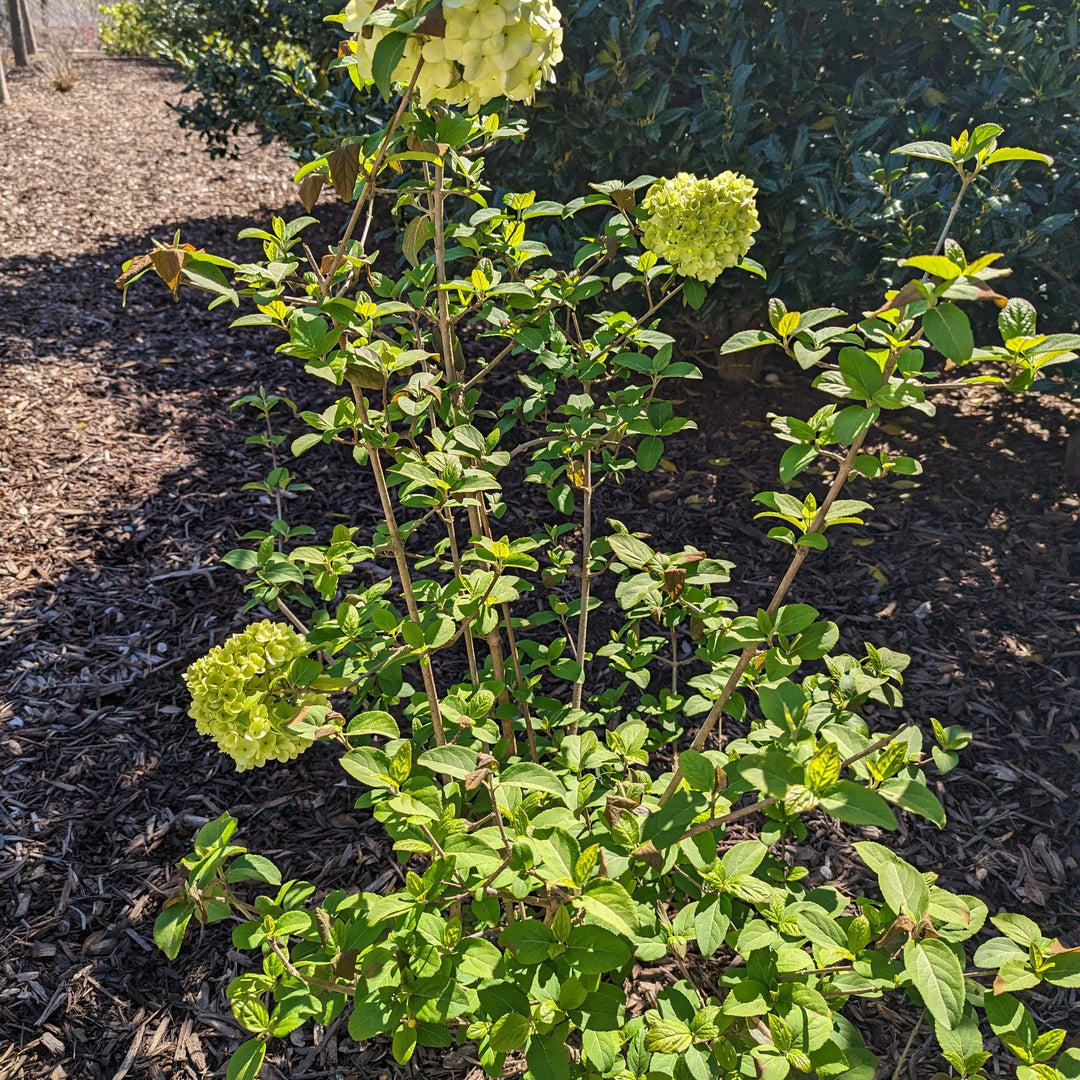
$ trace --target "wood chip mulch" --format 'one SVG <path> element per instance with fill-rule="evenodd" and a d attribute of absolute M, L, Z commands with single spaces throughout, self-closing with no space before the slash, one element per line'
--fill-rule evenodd
<path fill-rule="evenodd" d="M 238 776 L 189 723 L 180 675 L 186 664 L 241 625 L 242 580 L 218 561 L 242 533 L 274 515 L 240 485 L 265 473 L 256 453 L 242 447 L 254 424 L 227 404 L 260 384 L 289 391 L 305 409 L 326 395 L 249 331 L 228 331 L 228 317 L 146 283 L 123 306 L 112 283 L 122 261 L 177 230 L 196 246 L 236 255 L 235 232 L 295 204 L 285 154 L 242 138 L 239 160 L 211 161 L 169 112 L 181 86 L 164 65 L 84 59 L 71 93 L 57 94 L 40 72 L 9 76 L 13 104 L 0 114 L 0 365 L 0 1080 L 209 1078 L 241 1037 L 224 1000 L 224 984 L 246 964 L 220 926 L 196 936 L 172 964 L 152 946 L 152 921 L 198 826 L 227 808 L 241 819 L 243 842 L 274 857 L 290 875 L 337 887 L 385 889 L 400 873 L 329 755 L 315 749 L 291 765 Z M 904 716 L 965 724 L 977 737 L 958 768 L 936 786 L 950 816 L 947 831 L 907 817 L 899 834 L 882 837 L 950 887 L 983 895 L 993 908 L 1024 911 L 1071 944 L 1080 944 L 1080 501 L 1062 487 L 1064 439 L 1080 410 L 1050 394 L 1015 400 L 987 389 L 954 396 L 934 422 L 903 418 L 887 429 L 889 441 L 923 456 L 928 472 L 916 485 L 875 485 L 871 519 L 810 561 L 794 593 L 840 623 L 847 649 L 867 640 L 912 653 Z M 749 495 L 774 485 L 776 450 L 763 421 L 767 411 L 804 413 L 808 394 L 797 375 L 779 368 L 779 382 L 731 385 L 713 375 L 679 392 L 702 430 L 669 441 L 667 470 L 604 490 L 599 513 L 652 533 L 660 546 L 691 543 L 738 562 L 731 592 L 750 609 L 768 600 L 781 557 L 758 543 Z M 428 1052 L 413 1072 L 398 1069 L 381 1043 L 359 1049 L 330 1030 L 313 1046 L 310 1031 L 276 1044 L 264 1075 L 272 1077 L 464 1077 L 470 1066 Z M 291 520 L 329 526 L 345 517 L 366 527 L 378 508 L 341 462 L 294 466 L 317 490 L 289 505 Z M 820 881 L 858 882 L 845 832 L 817 819 L 801 855 Z M 884 1053 L 906 1039 L 914 1018 L 891 1001 L 863 1003 L 860 1010 Z M 1033 996 L 1040 1022 L 1076 1029 L 1077 991 Z M 905 1075 L 926 1076 L 936 1067 L 930 1042 L 917 1039 Z M 542 492 L 535 503 L 514 507 L 511 529 L 547 514 Z M 340 207 L 320 207 L 327 231 L 340 227 Z"/>

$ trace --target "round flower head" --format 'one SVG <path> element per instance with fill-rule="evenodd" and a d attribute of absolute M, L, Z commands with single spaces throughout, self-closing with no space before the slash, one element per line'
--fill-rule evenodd
<path fill-rule="evenodd" d="M 322 694 L 289 692 L 287 669 L 290 663 L 305 652 L 304 642 L 290 627 L 265 620 L 250 625 L 193 663 L 183 675 L 193 701 L 189 712 L 201 734 L 212 736 L 219 749 L 233 758 L 239 771 L 263 765 L 269 760 L 289 761 L 311 746 L 311 740 L 297 737 L 284 727 L 303 705 L 329 705 L 329 699 Z"/>
<path fill-rule="evenodd" d="M 443 0 L 441 8 L 444 25 L 441 36 L 418 34 L 410 37 L 392 76 L 395 83 L 408 84 L 421 57 L 424 61 L 414 91 L 423 105 L 437 99 L 451 105 L 468 106 L 474 113 L 491 100 L 502 96 L 530 103 L 541 83 L 554 81 L 553 69 L 562 58 L 560 13 L 550 0 Z M 345 10 L 344 29 L 359 33 L 356 53 L 359 75 L 370 82 L 375 50 L 390 28 L 362 24 L 376 7 L 376 0 L 351 0 Z M 407 8 L 406 0 L 398 0 L 398 7 Z"/>
<path fill-rule="evenodd" d="M 674 178 L 658 180 L 651 185 L 641 205 L 649 214 L 642 227 L 643 246 L 669 262 L 678 274 L 712 284 L 723 270 L 736 264 L 754 243 L 753 233 L 760 227 L 754 199 L 758 190 L 748 178 L 735 172 L 726 171 L 711 179 L 700 179 L 688 173 L 679 173 Z"/>

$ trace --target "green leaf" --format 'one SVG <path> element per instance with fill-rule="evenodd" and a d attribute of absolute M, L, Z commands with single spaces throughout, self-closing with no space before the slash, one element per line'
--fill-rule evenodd
<path fill-rule="evenodd" d="M 531 1037 L 525 1052 L 526 1060 L 533 1080 L 570 1080 L 571 1068 L 569 1053 L 564 1040 L 552 1034 Z"/>
<path fill-rule="evenodd" d="M 963 1014 L 965 1001 L 965 987 L 962 964 L 947 944 L 931 938 L 918 941 L 909 941 L 904 950 L 905 971 L 937 1024 L 950 1029 L 959 1023 Z"/>
<path fill-rule="evenodd" d="M 746 756 L 727 768 L 730 781 L 739 776 L 767 797 L 783 797 L 791 786 L 801 784 L 804 776 L 802 767 L 787 755 L 775 750 Z"/>
<path fill-rule="evenodd" d="M 616 1032 L 587 1028 L 582 1035 L 582 1047 L 584 1060 L 602 1074 L 610 1073 L 616 1061 L 622 1042 Z"/>
<path fill-rule="evenodd" d="M 818 456 L 817 447 L 801 445 L 792 445 L 783 453 L 779 467 L 779 476 L 783 483 L 787 484 L 812 463 Z"/>
<path fill-rule="evenodd" d="M 370 747 L 361 747 L 344 754 L 340 760 L 341 767 L 353 778 L 370 787 L 387 789 L 395 786 L 390 776 L 390 759 L 383 751 Z"/>
<path fill-rule="evenodd" d="M 706 807 L 707 801 L 701 793 L 683 790 L 679 790 L 670 798 L 666 804 L 649 815 L 642 824 L 641 833 L 642 842 L 651 841 L 656 848 L 661 851 L 678 841 L 695 816 Z"/>
<path fill-rule="evenodd" d="M 492 1049 L 498 1052 L 505 1052 L 518 1049 L 524 1045 L 532 1030 L 532 1021 L 527 1017 L 512 1012 L 499 1017 L 493 1024 L 489 1038 Z"/>
<path fill-rule="evenodd" d="M 872 825 L 890 830 L 897 829 L 896 818 L 886 801 L 878 793 L 855 782 L 847 780 L 839 780 L 826 795 L 821 797 L 820 807 L 831 815 L 850 824 L 863 825 Z"/>
<path fill-rule="evenodd" d="M 269 884 L 281 885 L 281 873 L 271 861 L 262 856 L 254 854 L 246 854 L 240 856 L 232 862 L 226 875 L 226 880 L 231 883 L 245 881 L 257 881 Z"/>
<path fill-rule="evenodd" d="M 1053 163 L 1053 157 L 1028 149 L 1016 147 L 998 147 L 986 157 L 984 165 L 996 164 L 1007 161 L 1038 161 L 1050 167 Z"/>
<path fill-rule="evenodd" d="M 877 875 L 880 889 L 887 904 L 897 914 L 906 909 L 917 922 L 929 911 L 930 897 L 929 888 L 923 876 L 913 867 L 882 845 L 864 840 L 853 845 L 860 857 Z"/>
<path fill-rule="evenodd" d="M 287 910 L 274 919 L 274 936 L 282 938 L 306 932 L 312 928 L 312 917 L 306 910 Z"/>
<path fill-rule="evenodd" d="M 983 1007 L 992 1030 L 997 1036 L 1012 1036 L 1023 1044 L 1030 1045 L 1037 1037 L 1037 1031 L 1034 1021 L 1022 1003 L 1010 993 L 986 994 Z"/>
<path fill-rule="evenodd" d="M 1039 927 L 1034 921 L 1022 915 L 1010 913 L 1004 913 L 991 917 L 991 923 L 1007 938 L 1026 949 L 1033 944 L 1038 944 L 1042 942 L 1043 936 Z"/>
<path fill-rule="evenodd" d="M 1032 970 L 1027 960 L 1014 960 L 1007 962 L 1001 966 L 994 984 L 996 990 L 1005 991 L 1019 991 L 1029 989 L 1041 983 L 1041 976 Z"/>
<path fill-rule="evenodd" d="M 452 744 L 435 747 L 419 755 L 415 764 L 463 781 L 476 770 L 478 757 L 477 752 L 468 748 Z"/>
<path fill-rule="evenodd" d="M 460 944 L 459 955 L 459 970 L 464 974 L 478 979 L 485 980 L 493 978 L 496 970 L 502 959 L 502 954 L 492 943 L 483 938 L 467 938 Z"/>
<path fill-rule="evenodd" d="M 967 315 L 954 304 L 945 302 L 927 311 L 923 317 L 923 332 L 937 351 L 955 363 L 962 364 L 971 358 L 974 347 L 973 333 Z"/>
<path fill-rule="evenodd" d="M 403 56 L 409 35 L 398 32 L 389 32 L 376 45 L 372 59 L 372 74 L 374 82 L 385 99 L 389 102 L 393 96 L 393 73 Z"/>
<path fill-rule="evenodd" d="M 754 979 L 744 978 L 735 985 L 723 1001 L 722 1009 L 725 1015 L 734 1016 L 756 1016 L 765 1014 L 770 1011 L 770 1007 L 765 998 L 766 988 Z"/>
<path fill-rule="evenodd" d="M 254 569 L 258 564 L 257 552 L 246 549 L 232 549 L 220 561 L 238 570 L 246 571 Z M 321 441 L 321 436 L 316 437 Z"/>
<path fill-rule="evenodd" d="M 618 560 L 633 569 L 643 569 L 653 558 L 655 554 L 653 549 L 637 538 L 627 534 L 615 533 L 605 538 Z"/>
<path fill-rule="evenodd" d="M 699 902 L 695 913 L 694 928 L 700 953 L 705 957 L 712 956 L 723 944 L 730 925 L 730 901 L 723 897 L 715 895 L 707 897 Z"/>
<path fill-rule="evenodd" d="M 300 989 L 283 996 L 278 1002 L 270 1018 L 269 1033 L 275 1037 L 284 1037 L 304 1024 L 308 1018 L 319 1012 L 319 1002 L 308 989 Z"/>
<path fill-rule="evenodd" d="M 745 330 L 737 333 L 728 338 L 720 348 L 719 352 L 723 355 L 733 353 L 771 344 L 779 344 L 779 339 L 767 332 L 758 330 Z"/>
<path fill-rule="evenodd" d="M 1062 1053 L 1055 1064 L 1058 1071 L 1063 1080 L 1080 1080 L 1080 1048 L 1069 1048 Z"/>
<path fill-rule="evenodd" d="M 363 1042 L 378 1035 L 391 1033 L 397 1026 L 402 1014 L 401 1006 L 385 995 L 377 992 L 365 999 L 356 998 L 348 1024 L 348 1033 L 355 1042 Z"/>
<path fill-rule="evenodd" d="M 891 152 L 925 159 L 940 161 L 952 164 L 955 160 L 950 147 L 940 142 L 930 140 L 908 143 L 896 148 Z"/>
<path fill-rule="evenodd" d="M 878 789 L 883 798 L 895 805 L 924 817 L 931 821 L 941 829 L 946 825 L 946 818 L 944 810 L 940 802 L 926 785 L 913 778 L 899 776 L 887 780 L 880 785 Z"/>
<path fill-rule="evenodd" d="M 639 443 L 636 452 L 636 461 L 638 468 L 645 472 L 650 472 L 655 469 L 663 454 L 664 444 L 660 438 L 653 436 L 644 437 Z"/>
<path fill-rule="evenodd" d="M 800 908 L 796 915 L 796 922 L 801 933 L 814 944 L 824 948 L 838 948 L 846 951 L 848 946 L 847 933 L 822 909 L 808 904 Z"/>
<path fill-rule="evenodd" d="M 768 276 L 764 266 L 752 259 L 746 256 L 742 256 L 736 264 L 736 268 L 766 280 Z"/>
<path fill-rule="evenodd" d="M 577 900 L 589 914 L 603 922 L 621 934 L 631 936 L 637 931 L 639 923 L 638 907 L 627 890 L 621 885 L 614 881 L 606 879 L 593 879 L 586 887 Z"/>
<path fill-rule="evenodd" d="M 841 770 L 841 761 L 837 744 L 830 742 L 822 742 L 806 766 L 806 785 L 817 795 L 827 795 L 839 781 Z"/>
<path fill-rule="evenodd" d="M 524 762 L 512 766 L 497 775 L 499 785 L 549 792 L 560 797 L 566 797 L 566 788 L 557 775 L 547 768 L 531 762 Z"/>
<path fill-rule="evenodd" d="M 391 1045 L 393 1055 L 398 1064 L 405 1064 L 411 1059 L 415 1051 L 417 1043 L 417 1033 L 415 1027 L 401 1026 L 394 1034 Z"/>
<path fill-rule="evenodd" d="M 991 939 L 981 944 L 976 950 L 972 962 L 978 967 L 986 969 L 997 969 L 1009 962 L 1019 960 L 1023 962 L 1027 960 L 1028 954 L 1026 950 L 1007 938 L 1000 937 Z"/>
<path fill-rule="evenodd" d="M 677 1055 L 683 1053 L 693 1043 L 693 1035 L 688 1025 L 679 1019 L 668 1018 L 659 1020 L 647 1030 L 644 1045 L 646 1050 L 653 1053 Z"/>
<path fill-rule="evenodd" d="M 935 886 L 931 888 L 929 914 L 943 939 L 949 941 L 963 941 L 977 933 L 985 923 L 988 911 L 985 904 L 973 896 L 952 894 Z"/>
<path fill-rule="evenodd" d="M 767 845 L 759 840 L 753 839 L 737 843 L 724 853 L 721 862 L 725 875 L 730 878 L 740 875 L 749 875 L 754 873 L 766 856 L 768 849 Z"/>
<path fill-rule="evenodd" d="M 692 789 L 706 793 L 710 793 L 716 788 L 717 780 L 717 773 L 716 766 L 703 754 L 692 749 L 688 749 L 679 754 L 678 764 L 686 781 Z"/>
<path fill-rule="evenodd" d="M 186 931 L 187 926 L 195 910 L 195 902 L 188 900 L 168 905 L 156 918 L 153 930 L 154 941 L 170 960 L 176 959 Z"/>
<path fill-rule="evenodd" d="M 583 681 L 583 670 L 580 664 L 567 656 L 553 661 L 549 666 L 550 672 L 557 677 L 571 683 L 577 683 Z"/>
<path fill-rule="evenodd" d="M 597 975 L 619 970 L 631 960 L 632 951 L 628 943 L 622 938 L 599 926 L 593 925 L 577 925 L 572 930 L 563 957 L 572 968 L 586 975 Z"/>
<path fill-rule="evenodd" d="M 900 261 L 899 265 L 916 269 L 946 280 L 951 280 L 960 276 L 963 269 L 945 255 L 930 255 L 928 256 L 918 256 Z"/>
<path fill-rule="evenodd" d="M 845 383 L 854 393 L 870 401 L 882 386 L 884 376 L 879 363 L 861 349 L 849 346 L 841 349 L 838 358 L 839 369 Z"/>
<path fill-rule="evenodd" d="M 706 298 L 707 292 L 706 286 L 701 282 L 691 278 L 686 278 L 683 283 L 683 290 L 684 296 L 689 307 L 693 310 L 699 310 L 703 304 Z"/>
<path fill-rule="evenodd" d="M 346 729 L 348 734 L 354 736 L 377 735 L 392 739 L 400 737 L 400 731 L 397 723 L 393 716 L 385 711 L 375 710 L 369 710 L 359 714 L 349 721 Z"/>
<path fill-rule="evenodd" d="M 939 1044 L 945 1053 L 953 1055 L 961 1062 L 966 1062 L 982 1052 L 984 1044 L 977 1015 L 971 1006 L 966 1006 L 959 1022 L 951 1028 L 943 1025 L 935 1025 L 935 1031 Z"/>
<path fill-rule="evenodd" d="M 264 1061 L 266 1050 L 266 1043 L 259 1038 L 245 1040 L 233 1053 L 228 1064 L 226 1074 L 226 1080 L 255 1080 Z"/>
<path fill-rule="evenodd" d="M 206 848 L 220 846 L 228 843 L 237 828 L 237 819 L 226 813 L 203 825 L 196 834 L 195 842 L 196 848 Z"/>
<path fill-rule="evenodd" d="M 1068 1032 L 1064 1029 L 1054 1029 L 1041 1034 L 1032 1045 L 1032 1053 L 1037 1061 L 1045 1061 L 1056 1054 Z"/>
<path fill-rule="evenodd" d="M 817 610 L 809 605 L 803 604 L 790 604 L 782 607 L 778 610 L 775 626 L 775 632 L 789 637 L 802 632 L 811 626 L 819 614 Z"/>
<path fill-rule="evenodd" d="M 558 484 L 548 489 L 547 496 L 550 503 L 558 510 L 566 516 L 571 516 L 574 511 L 574 497 L 572 488 L 565 484 Z"/>
<path fill-rule="evenodd" d="M 499 937 L 499 945 L 509 948 L 519 962 L 526 965 L 538 964 L 548 958 L 550 946 L 556 942 L 551 928 L 538 920 L 531 919 L 509 924 Z"/>
<path fill-rule="evenodd" d="M 1051 965 L 1041 973 L 1044 980 L 1056 986 L 1067 988 L 1073 988 L 1080 987 L 1080 953 L 1071 950 L 1067 952 L 1054 954 L 1051 960 Z"/>
<path fill-rule="evenodd" d="M 531 1007 L 529 996 L 513 982 L 501 980 L 483 984 L 476 993 L 482 1010 L 488 1017 L 495 1018 L 509 1012 L 513 1012 L 525 1017 L 530 1017 Z"/>

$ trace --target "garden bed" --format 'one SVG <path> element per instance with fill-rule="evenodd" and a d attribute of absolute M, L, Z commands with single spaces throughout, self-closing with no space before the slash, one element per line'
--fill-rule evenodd
<path fill-rule="evenodd" d="M 160 64 L 96 60 L 77 63 L 75 90 L 58 95 L 40 73 L 11 77 L 12 107 L 0 111 L 1 177 L 10 197 L 0 204 L 0 435 L 0 832 L 0 1080 L 209 1076 L 239 1039 L 222 991 L 238 960 L 222 927 L 211 927 L 171 964 L 152 945 L 152 921 L 198 825 L 228 809 L 241 819 L 243 842 L 273 857 L 290 875 L 380 891 L 401 874 L 323 747 L 293 763 L 241 775 L 192 729 L 179 676 L 185 665 L 242 624 L 239 575 L 217 563 L 240 534 L 269 516 L 241 484 L 257 477 L 262 464 L 241 448 L 252 421 L 226 405 L 256 385 L 283 389 L 307 408 L 326 394 L 290 361 L 228 330 L 226 312 L 206 313 L 198 296 L 173 303 L 164 289 L 138 288 L 124 309 L 113 283 L 122 260 L 176 231 L 200 248 L 235 252 L 235 232 L 294 202 L 285 155 L 246 141 L 238 161 L 211 162 L 167 110 L 181 88 Z M 1055 396 L 972 390 L 954 395 L 937 423 L 886 427 L 891 443 L 915 448 L 928 466 L 925 481 L 873 487 L 871 525 L 841 535 L 827 555 L 813 557 L 795 590 L 839 623 L 847 649 L 868 639 L 913 654 L 905 691 L 908 716 L 965 724 L 977 738 L 939 790 L 951 821 L 946 834 L 909 817 L 895 838 L 900 850 L 954 889 L 979 893 L 994 908 L 1025 911 L 1069 944 L 1080 944 L 1080 601 L 1079 501 L 1062 487 L 1065 438 L 1080 410 Z M 764 417 L 799 407 L 809 394 L 800 374 L 777 366 L 778 381 L 733 384 L 712 373 L 677 392 L 700 429 L 669 440 L 663 469 L 602 490 L 597 512 L 653 534 L 660 547 L 690 543 L 737 562 L 731 592 L 750 609 L 770 596 L 781 560 L 768 561 L 748 498 L 773 481 L 777 454 Z M 295 521 L 375 523 L 376 499 L 343 464 L 302 460 L 295 470 L 317 490 L 291 513 Z M 380 1044 L 359 1049 L 330 1035 L 322 1048 L 279 1042 L 272 1060 L 287 1077 L 408 1075 Z M 841 827 L 820 817 L 802 858 L 820 880 L 848 882 L 855 871 Z M 860 1006 L 882 1053 L 901 1029 L 885 1000 Z M 1040 1022 L 1067 1027 L 1077 990 L 1032 998 Z M 470 1063 L 425 1052 L 417 1066 L 424 1077 L 465 1076 Z M 511 512 L 536 522 L 551 512 L 541 489 Z M 908 1063 L 911 1077 L 929 1075 L 935 1053 L 918 1040 Z M 341 208 L 329 202 L 318 213 L 336 223 Z"/>

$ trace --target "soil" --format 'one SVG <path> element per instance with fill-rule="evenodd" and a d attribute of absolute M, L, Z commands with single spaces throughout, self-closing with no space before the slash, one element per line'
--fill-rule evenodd
<path fill-rule="evenodd" d="M 243 484 L 265 473 L 257 452 L 242 446 L 255 423 L 228 403 L 261 383 L 313 408 L 324 393 L 251 331 L 228 331 L 226 314 L 144 282 L 123 305 L 113 282 L 123 261 L 176 232 L 198 247 L 235 255 L 235 232 L 276 212 L 299 214 L 284 153 L 241 136 L 238 160 L 211 161 L 169 111 L 182 89 L 167 66 L 95 59 L 77 62 L 75 89 L 61 95 L 39 71 L 9 76 L 13 105 L 0 111 L 0 363 L 0 948 L 0 1080 L 210 1077 L 242 1038 L 224 1001 L 224 984 L 246 964 L 220 926 L 196 935 L 172 964 L 152 944 L 152 922 L 197 827 L 227 809 L 240 817 L 244 843 L 322 887 L 381 889 L 400 872 L 329 755 L 316 748 L 293 764 L 240 775 L 191 726 L 180 676 L 186 664 L 245 623 L 241 577 L 218 562 L 240 534 L 274 516 Z M 965 724 L 976 736 L 957 769 L 935 785 L 950 816 L 946 832 L 907 816 L 889 843 L 950 886 L 1038 919 L 1046 931 L 1080 945 L 1080 554 L 1077 498 L 1063 488 L 1065 438 L 1079 412 L 1062 397 L 1035 393 L 1018 400 L 985 388 L 949 395 L 936 421 L 898 419 L 885 434 L 926 461 L 925 477 L 870 487 L 875 514 L 806 565 L 792 599 L 811 602 L 840 624 L 848 649 L 867 640 L 912 653 L 902 717 Z M 598 512 L 652 533 L 659 546 L 689 543 L 738 562 L 731 591 L 749 609 L 768 602 L 782 559 L 759 541 L 749 496 L 775 484 L 776 444 L 768 435 L 767 412 L 804 414 L 813 395 L 798 374 L 779 367 L 758 382 L 731 382 L 714 371 L 678 392 L 700 428 L 668 441 L 666 469 L 603 491 Z M 265 1077 L 463 1077 L 470 1068 L 429 1052 L 410 1070 L 397 1067 L 383 1044 L 358 1049 L 331 1029 L 313 1046 L 310 1031 L 274 1044 Z M 293 468 L 316 489 L 290 503 L 290 519 L 327 527 L 346 517 L 366 528 L 376 517 L 375 497 L 338 461 L 303 460 Z M 856 873 L 844 831 L 816 820 L 802 856 L 820 880 L 851 881 Z M 915 1018 L 890 1000 L 862 1004 L 862 1018 L 886 1056 L 905 1040 Z M 1030 997 L 1041 1025 L 1075 1028 L 1076 990 Z M 916 1036 L 904 1075 L 928 1076 L 936 1063 L 930 1040 Z M 515 507 L 510 529 L 549 513 L 540 498 Z M 340 206 L 320 205 L 326 237 L 340 227 Z"/>

